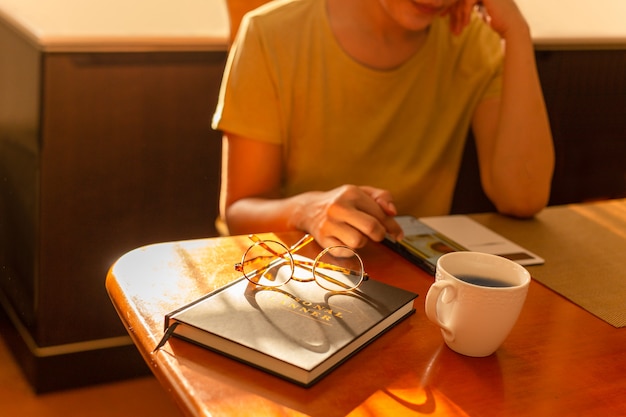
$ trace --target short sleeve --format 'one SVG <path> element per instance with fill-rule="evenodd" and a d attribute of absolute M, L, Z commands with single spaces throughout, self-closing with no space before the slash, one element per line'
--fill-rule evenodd
<path fill-rule="evenodd" d="M 242 136 L 247 138 L 274 143 L 281 143 L 281 137 L 280 106 L 275 78 L 272 74 L 271 54 L 268 54 L 267 45 L 262 36 L 262 31 L 254 17 L 245 16 L 237 36 L 231 48 L 225 69 L 220 90 L 219 99 L 213 119 L 213 128 Z"/>
<path fill-rule="evenodd" d="M 503 56 L 504 47 L 503 40 L 486 24 L 475 16 L 474 19 L 479 21 L 478 25 L 479 29 L 476 40 L 483 48 L 481 54 L 481 59 L 486 69 L 488 76 L 486 85 L 483 91 L 481 99 L 500 97 L 502 90 L 503 64 Z"/>

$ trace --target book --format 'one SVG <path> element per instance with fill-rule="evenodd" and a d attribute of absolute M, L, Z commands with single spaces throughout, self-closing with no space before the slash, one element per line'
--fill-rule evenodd
<path fill-rule="evenodd" d="M 364 281 L 356 290 L 345 292 L 331 292 L 320 287 L 314 282 L 300 282 L 293 279 L 279 287 L 263 287 L 250 283 L 246 278 L 242 278 L 166 315 L 165 320 L 166 334 L 157 349 L 172 335 L 248 364 L 305 387 L 311 386 L 332 370 L 414 311 L 413 302 L 417 294 L 371 279 Z"/>
<path fill-rule="evenodd" d="M 544 259 L 484 226 L 465 215 L 449 215 L 418 218 L 411 216 L 397 216 L 396 219 L 404 231 L 405 237 L 400 241 L 396 241 L 388 236 L 384 239 L 384 243 L 431 274 L 435 273 L 437 259 L 444 254 L 453 251 L 468 250 L 498 255 L 514 261 L 522 265 L 534 265 L 544 263 Z"/>

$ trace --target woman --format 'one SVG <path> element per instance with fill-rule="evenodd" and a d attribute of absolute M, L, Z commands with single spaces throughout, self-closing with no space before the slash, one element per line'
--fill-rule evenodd
<path fill-rule="evenodd" d="M 471 125 L 476 139 L 483 190 L 501 213 L 522 217 L 532 216 L 547 205 L 554 162 L 552 139 L 536 68 L 529 27 L 513 0 L 483 0 L 486 16 L 474 12 L 476 0 L 276 0 L 245 16 L 231 51 L 213 124 L 224 132 L 221 214 L 232 234 L 296 229 L 312 234 L 321 246 L 343 244 L 357 248 L 371 240 L 381 241 L 386 234 L 399 238 L 403 235 L 393 216 L 406 213 L 416 216 L 441 215 L 449 211 L 467 133 Z"/>

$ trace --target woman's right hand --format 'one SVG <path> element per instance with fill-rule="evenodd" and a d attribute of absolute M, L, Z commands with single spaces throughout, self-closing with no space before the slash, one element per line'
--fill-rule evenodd
<path fill-rule="evenodd" d="M 398 240 L 402 238 L 402 230 L 394 218 L 397 213 L 391 194 L 385 190 L 367 186 L 344 185 L 325 192 L 309 192 L 293 197 L 299 201 L 291 217 L 291 224 L 296 228 L 311 234 L 321 246 L 345 245 L 354 248 L 363 247 L 369 240 L 382 241 L 387 233 Z"/>
<path fill-rule="evenodd" d="M 354 248 L 363 247 L 368 240 L 380 241 L 388 234 L 399 240 L 403 231 L 394 219 L 397 214 L 390 191 L 367 186 L 344 185 L 328 191 L 311 191 L 289 197 L 280 196 L 281 178 L 282 150 L 280 146 L 225 133 L 224 140 L 223 170 L 220 209 L 220 213 L 232 234 L 240 234 L 299 230 L 313 235 L 319 244 L 326 247 L 341 244 Z"/>

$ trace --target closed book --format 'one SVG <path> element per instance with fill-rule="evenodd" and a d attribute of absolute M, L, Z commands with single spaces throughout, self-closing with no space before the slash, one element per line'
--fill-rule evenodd
<path fill-rule="evenodd" d="M 371 279 L 364 281 L 358 289 L 347 292 L 331 292 L 322 288 L 313 282 L 301 282 L 292 280 L 279 287 L 264 287 L 253 284 L 242 278 L 166 315 L 165 321 L 166 333 L 200 345 L 303 386 L 310 386 L 356 352 L 414 311 L 413 302 L 417 294 Z"/>

